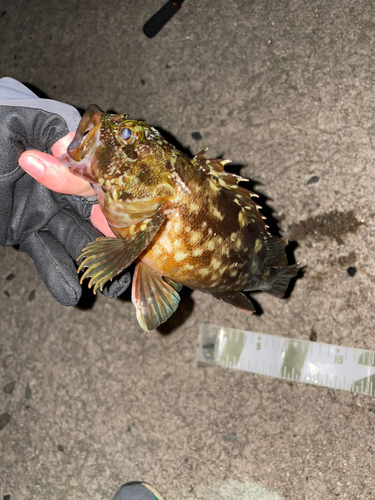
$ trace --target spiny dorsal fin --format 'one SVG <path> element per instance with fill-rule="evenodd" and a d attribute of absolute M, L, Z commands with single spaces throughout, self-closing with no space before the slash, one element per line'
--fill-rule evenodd
<path fill-rule="evenodd" d="M 205 155 L 207 148 L 196 155 L 193 159 L 193 161 L 201 171 L 203 171 L 207 177 L 231 199 L 242 208 L 245 209 L 244 212 L 245 216 L 250 218 L 250 215 L 256 213 L 257 219 L 259 218 L 266 219 L 258 212 L 262 207 L 253 201 L 251 198 L 258 197 L 258 195 L 238 185 L 239 181 L 248 182 L 249 180 L 238 175 L 224 171 L 224 166 L 231 161 L 230 160 L 206 159 Z M 265 228 L 269 227 L 259 220 Z"/>

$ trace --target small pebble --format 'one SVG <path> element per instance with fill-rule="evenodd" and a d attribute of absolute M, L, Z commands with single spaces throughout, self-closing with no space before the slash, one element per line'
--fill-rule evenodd
<path fill-rule="evenodd" d="M 29 295 L 28 300 L 29 301 L 33 301 L 35 298 L 35 290 L 32 290 Z"/>
<path fill-rule="evenodd" d="M 8 382 L 4 387 L 4 390 L 5 394 L 12 394 L 14 390 L 16 383 L 16 381 L 10 381 L 12 382 Z"/>
<path fill-rule="evenodd" d="M 14 279 L 15 278 L 15 274 L 14 273 L 10 273 L 6 278 L 7 281 L 10 281 Z"/>
<path fill-rule="evenodd" d="M 193 139 L 198 140 L 202 140 L 203 137 L 202 136 L 200 133 L 201 132 L 194 132 L 191 134 Z"/>
<path fill-rule="evenodd" d="M 10 293 L 6 290 L 5 289 L 4 293 L 9 299 L 10 297 Z"/>
<path fill-rule="evenodd" d="M 311 184 L 317 183 L 319 181 L 319 177 L 315 175 L 313 176 L 308 180 L 306 184 L 308 185 Z"/>
<path fill-rule="evenodd" d="M 354 275 L 355 275 L 357 271 L 356 268 L 351 266 L 347 268 L 347 272 L 350 277 L 354 277 Z"/>
<path fill-rule="evenodd" d="M 64 452 L 64 446 L 60 444 L 57 446 L 57 448 L 60 452 Z"/>
<path fill-rule="evenodd" d="M 11 418 L 11 416 L 10 414 L 5 412 L 0 415 L 0 430 L 2 430 L 9 422 Z"/>

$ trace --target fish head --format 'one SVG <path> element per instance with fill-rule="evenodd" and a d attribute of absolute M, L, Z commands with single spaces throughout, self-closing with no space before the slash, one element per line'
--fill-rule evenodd
<path fill-rule="evenodd" d="M 144 122 L 130 119 L 124 114 L 113 114 L 105 113 L 97 106 L 91 105 L 82 117 L 73 140 L 67 149 L 67 154 L 60 158 L 61 162 L 70 167 L 72 173 L 85 179 L 93 185 L 100 205 L 109 223 L 114 227 L 128 226 L 149 216 L 168 199 L 174 196 L 175 190 L 171 174 L 171 158 L 174 148 L 162 137 L 158 131 Z"/>

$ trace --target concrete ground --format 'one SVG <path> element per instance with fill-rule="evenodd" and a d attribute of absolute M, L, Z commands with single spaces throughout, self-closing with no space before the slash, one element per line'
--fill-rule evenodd
<path fill-rule="evenodd" d="M 374 209 L 375 175 L 373 166 L 375 131 L 375 27 L 372 2 L 367 0 L 295 1 L 240 0 L 207 2 L 187 0 L 172 21 L 153 39 L 145 38 L 141 26 L 164 4 L 162 0 L 103 1 L 3 0 L 0 11 L 0 76 L 12 76 L 51 97 L 84 109 L 91 103 L 144 120 L 164 130 L 193 154 L 208 146 L 210 155 L 230 158 L 254 184 L 274 228 L 294 242 L 294 258 L 307 268 L 287 299 L 280 300 L 259 293 L 254 296 L 263 313 L 249 316 L 198 291 L 186 296 L 172 323 L 162 332 L 142 332 L 128 298 L 112 300 L 100 296 L 80 308 L 66 308 L 56 303 L 44 286 L 30 258 L 12 248 L 0 248 L 0 412 L 3 416 L 0 433 L 0 492 L 3 499 L 110 499 L 123 482 L 140 479 L 152 483 L 168 500 L 375 499 L 375 402 L 374 398 L 217 368 L 196 368 L 195 359 L 199 325 L 205 322 L 300 339 L 312 339 L 338 345 L 375 349 L 374 271 L 375 229 Z M 355 267 L 354 277 L 346 270 Z"/>

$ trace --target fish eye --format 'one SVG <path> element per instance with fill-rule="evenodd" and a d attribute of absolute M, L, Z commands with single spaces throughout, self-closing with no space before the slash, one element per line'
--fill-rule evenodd
<path fill-rule="evenodd" d="M 127 145 L 131 145 L 135 143 L 138 137 L 137 133 L 136 132 L 133 128 L 129 127 L 124 127 L 121 131 L 121 138 L 123 142 Z"/>

